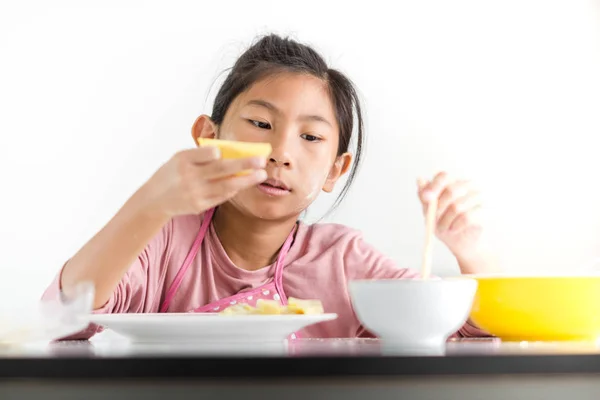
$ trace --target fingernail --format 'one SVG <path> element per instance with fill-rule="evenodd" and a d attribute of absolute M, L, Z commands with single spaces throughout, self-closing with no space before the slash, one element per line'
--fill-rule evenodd
<path fill-rule="evenodd" d="M 258 170 L 254 172 L 258 180 L 262 181 L 266 180 L 268 176 L 267 177 L 267 172 L 264 170 Z"/>
<path fill-rule="evenodd" d="M 221 152 L 219 148 L 217 147 L 212 147 L 212 153 L 214 158 L 216 159 L 220 159 L 221 157 Z"/>
<path fill-rule="evenodd" d="M 262 168 L 266 166 L 266 159 L 261 157 L 256 157 L 252 159 L 252 165 L 256 167 L 257 168 Z"/>

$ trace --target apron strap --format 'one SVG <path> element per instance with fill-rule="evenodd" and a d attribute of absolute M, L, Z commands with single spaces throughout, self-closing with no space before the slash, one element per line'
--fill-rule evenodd
<path fill-rule="evenodd" d="M 297 229 L 297 224 L 296 224 L 284 243 L 281 249 L 277 258 L 275 271 L 274 278 L 274 282 L 282 303 L 284 305 L 288 305 L 287 297 L 284 290 L 283 285 L 283 277 L 284 261 L 292 245 L 294 238 L 295 233 Z"/>
<path fill-rule="evenodd" d="M 214 208 L 206 211 L 198 234 L 191 248 L 168 291 L 164 301 L 161 305 L 160 312 L 166 312 L 171 302 L 183 280 L 184 275 L 189 268 L 197 254 L 210 225 L 215 210 Z"/>

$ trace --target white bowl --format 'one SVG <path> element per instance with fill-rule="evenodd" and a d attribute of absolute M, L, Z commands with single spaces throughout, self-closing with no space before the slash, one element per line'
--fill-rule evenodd
<path fill-rule="evenodd" d="M 349 282 L 349 290 L 353 305 L 358 318 L 366 328 L 381 339 L 386 345 L 408 349 L 444 349 L 447 339 L 464 325 L 468 318 L 477 288 L 477 280 L 465 278 L 448 278 L 450 279 L 407 280 L 359 280 Z"/>

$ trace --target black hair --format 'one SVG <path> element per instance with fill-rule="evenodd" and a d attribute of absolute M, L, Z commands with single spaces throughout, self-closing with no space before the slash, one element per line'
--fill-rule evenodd
<path fill-rule="evenodd" d="M 356 116 L 357 141 L 353 164 L 346 183 L 334 204 L 333 208 L 337 207 L 345 196 L 354 180 L 361 161 L 364 144 L 364 125 L 359 96 L 352 82 L 342 73 L 329 67 L 321 55 L 312 48 L 289 38 L 284 38 L 274 34 L 262 37 L 241 55 L 230 70 L 224 82 L 217 93 L 213 106 L 211 118 L 215 124 L 221 125 L 229 107 L 236 97 L 256 82 L 269 75 L 284 72 L 288 72 L 309 74 L 321 79 L 327 84 L 333 104 L 338 125 L 340 130 L 337 156 L 344 154 L 349 149 L 354 129 Z"/>

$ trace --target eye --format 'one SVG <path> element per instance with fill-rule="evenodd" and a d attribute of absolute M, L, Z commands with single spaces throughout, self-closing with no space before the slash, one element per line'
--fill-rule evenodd
<path fill-rule="evenodd" d="M 317 142 L 322 140 L 320 138 L 313 135 L 307 134 L 302 134 L 301 137 L 306 140 L 310 142 Z"/>
<path fill-rule="evenodd" d="M 260 121 L 252 120 L 249 119 L 248 121 L 255 126 L 261 129 L 271 129 L 271 125 L 268 123 Z"/>

